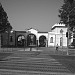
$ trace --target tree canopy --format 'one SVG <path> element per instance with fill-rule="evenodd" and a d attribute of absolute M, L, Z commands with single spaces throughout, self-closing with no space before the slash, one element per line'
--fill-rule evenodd
<path fill-rule="evenodd" d="M 67 27 L 68 25 L 72 28 L 73 28 L 75 24 L 75 0 L 64 0 L 64 2 L 63 6 L 61 6 L 60 10 L 59 8 L 59 13 L 61 14 L 57 15 L 60 17 L 60 21 L 62 21 Z"/>
<path fill-rule="evenodd" d="M 0 2 L 0 33 L 3 32 L 8 31 L 10 29 L 11 31 L 12 27 L 9 22 L 8 19 L 7 13 L 5 12 Z"/>

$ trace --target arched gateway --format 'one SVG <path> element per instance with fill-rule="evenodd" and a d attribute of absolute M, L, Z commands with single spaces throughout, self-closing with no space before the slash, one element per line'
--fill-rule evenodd
<path fill-rule="evenodd" d="M 17 46 L 20 47 L 24 47 L 25 45 L 25 36 L 23 35 L 19 35 L 17 38 Z"/>
<path fill-rule="evenodd" d="M 46 47 L 46 36 L 43 35 L 39 37 L 39 46 L 42 47 Z"/>
<path fill-rule="evenodd" d="M 28 34 L 27 37 L 27 46 L 31 46 L 29 45 L 36 46 L 37 45 L 36 40 L 36 36 L 33 34 Z"/>

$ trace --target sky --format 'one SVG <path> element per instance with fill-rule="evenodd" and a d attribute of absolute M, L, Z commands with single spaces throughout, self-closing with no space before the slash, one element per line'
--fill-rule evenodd
<path fill-rule="evenodd" d="M 63 4 L 63 0 L 0 0 L 1 3 L 6 13 L 7 13 L 8 19 L 10 23 L 13 28 L 13 30 L 20 31 L 24 31 L 28 29 L 33 28 L 39 31 L 41 31 L 46 32 L 51 31 L 51 27 L 55 24 L 60 22 L 60 18 L 58 16 L 59 12 L 58 11 L 61 7 Z"/>

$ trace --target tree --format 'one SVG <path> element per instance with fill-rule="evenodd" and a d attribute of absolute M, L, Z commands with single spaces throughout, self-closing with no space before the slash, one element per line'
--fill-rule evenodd
<path fill-rule="evenodd" d="M 72 4 L 74 0 L 64 0 L 66 2 L 70 2 L 68 3 Z"/>
<path fill-rule="evenodd" d="M 74 26 L 75 28 L 75 0 L 64 0 L 64 4 L 63 5 L 60 9 L 59 12 L 61 14 L 57 15 L 60 17 L 60 21 L 62 21 L 66 26 L 70 28 L 69 30 L 71 30 L 74 34 L 73 29 Z M 75 40 L 73 36 L 73 43 L 75 47 Z"/>
<path fill-rule="evenodd" d="M 75 1 L 73 0 L 64 0 L 64 2 L 63 6 L 59 9 L 59 13 L 61 14 L 57 15 L 60 17 L 60 21 L 61 21 L 65 24 L 66 24 L 67 27 L 69 25 L 71 29 L 72 31 L 72 29 L 75 24 L 75 8 L 74 10 L 75 5 Z"/>
<path fill-rule="evenodd" d="M 12 29 L 12 27 L 9 22 L 8 19 L 7 13 L 5 12 L 0 2 L 0 33 L 3 32 L 8 31 L 9 28 Z"/>

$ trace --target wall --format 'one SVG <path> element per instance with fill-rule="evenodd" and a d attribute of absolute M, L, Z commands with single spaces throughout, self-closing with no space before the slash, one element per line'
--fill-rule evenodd
<path fill-rule="evenodd" d="M 39 41 L 39 37 L 43 35 L 44 36 L 45 36 L 48 41 L 48 33 L 38 33 L 38 36 L 37 37 Z"/>
<path fill-rule="evenodd" d="M 8 44 L 8 33 L 2 33 L 1 36 L 1 45 L 3 46 L 7 46 Z"/>
<path fill-rule="evenodd" d="M 38 40 L 38 46 L 39 44 L 39 37 L 41 36 L 45 36 L 47 41 L 48 41 L 47 44 L 48 42 L 48 47 L 51 46 L 56 46 L 58 42 L 59 47 L 60 45 L 60 37 L 63 37 L 63 46 L 67 46 L 67 40 L 66 36 L 67 28 L 63 27 L 56 27 L 51 31 L 53 32 L 47 32 L 49 33 L 45 32 L 38 32 L 37 30 L 33 29 L 28 30 L 27 32 L 29 33 L 26 33 L 26 31 L 14 31 L 12 34 L 11 32 L 9 38 L 10 38 L 11 35 L 13 37 L 13 41 L 11 43 L 9 39 L 9 45 L 10 44 L 11 45 L 17 46 L 17 37 L 20 35 L 26 36 L 25 37 L 26 40 L 28 34 L 32 33 L 32 34 L 36 35 L 36 40 Z M 3 36 L 3 45 L 8 45 L 8 33 L 3 33 L 2 38 Z M 50 39 L 52 36 L 53 38 L 53 42 L 51 44 Z M 60 32 L 61 28 L 63 31 L 63 36 Z"/>
<path fill-rule="evenodd" d="M 38 32 L 37 30 L 30 28 L 32 29 L 28 30 L 29 32 L 34 34 L 34 36 L 35 34 L 37 39 L 35 40 L 38 40 L 38 46 L 39 44 L 39 37 L 41 36 L 45 36 L 47 41 L 48 41 L 48 32 Z"/>
<path fill-rule="evenodd" d="M 55 33 L 51 32 L 49 32 L 48 35 L 48 48 L 50 46 L 54 46 L 55 44 Z M 53 37 L 53 44 L 51 41 L 51 37 Z"/>
<path fill-rule="evenodd" d="M 51 31 L 55 33 L 55 46 L 58 44 L 60 47 L 60 40 L 61 36 L 63 39 L 62 43 L 63 41 L 62 45 L 63 44 L 62 46 L 67 46 L 67 39 L 66 35 L 67 29 L 66 27 L 54 27 L 56 28 Z M 63 33 L 60 33 L 61 28 L 63 31 Z"/>
<path fill-rule="evenodd" d="M 30 29 L 29 31 L 28 29 L 28 32 L 33 34 L 36 35 L 37 38 L 38 31 L 34 29 Z"/>
<path fill-rule="evenodd" d="M 15 31 L 9 34 L 9 45 L 11 46 L 15 46 Z M 11 42 L 11 38 L 12 36 L 12 40 Z"/>
<path fill-rule="evenodd" d="M 59 34 L 60 34 L 60 30 L 62 29 L 63 30 L 63 34 L 66 34 L 67 30 L 67 28 L 65 27 L 57 27 L 51 31 Z"/>

